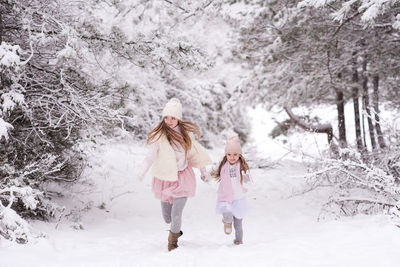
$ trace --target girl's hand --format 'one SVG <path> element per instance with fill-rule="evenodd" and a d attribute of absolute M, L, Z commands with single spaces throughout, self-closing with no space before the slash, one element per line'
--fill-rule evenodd
<path fill-rule="evenodd" d="M 202 181 L 208 183 L 209 181 L 208 174 L 205 167 L 201 167 L 200 169 L 201 175 L 200 177 Z"/>
<path fill-rule="evenodd" d="M 209 182 L 208 178 L 204 175 L 202 174 L 200 178 L 201 178 L 202 181 L 208 183 Z"/>

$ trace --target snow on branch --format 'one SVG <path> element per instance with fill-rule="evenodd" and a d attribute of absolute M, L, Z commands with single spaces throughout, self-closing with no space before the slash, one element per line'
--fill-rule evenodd
<path fill-rule="evenodd" d="M 29 242 L 42 235 L 37 235 L 33 234 L 33 231 L 28 222 L 19 215 L 18 215 L 16 211 L 12 209 L 13 204 L 21 200 L 25 207 L 29 209 L 34 209 L 37 207 L 38 201 L 36 198 L 40 192 L 31 188 L 30 186 L 25 187 L 9 186 L 11 187 L 4 188 L 0 190 L 0 235 L 6 239 L 14 242 L 21 243 L 25 243 Z M 3 205 L 4 202 L 7 205 Z"/>
<path fill-rule="evenodd" d="M 14 84 L 12 86 L 12 90 L 8 92 L 1 95 L 2 103 L 1 105 L 3 113 L 6 113 L 11 111 L 18 105 L 23 106 L 25 103 L 24 95 L 19 92 L 13 89 L 18 86 Z"/>
<path fill-rule="evenodd" d="M 335 1 L 336 0 L 304 0 L 297 4 L 299 8 L 308 7 L 317 7 L 315 8 L 323 7 Z"/>
<path fill-rule="evenodd" d="M 390 12 L 393 6 L 400 3 L 400 0 L 356 0 L 340 1 L 334 0 L 303 0 L 298 4 L 298 8 L 312 7 L 317 8 L 322 8 L 330 6 L 330 7 L 334 4 L 341 4 L 340 8 L 331 13 L 332 19 L 341 23 L 350 17 L 354 17 L 351 11 L 357 10 L 355 14 L 361 14 L 361 22 L 367 25 L 369 23 L 373 22 L 377 17 L 386 13 Z M 398 28 L 398 17 L 392 24 L 393 28 Z"/>
<path fill-rule="evenodd" d="M 338 10 L 332 13 L 331 15 L 335 21 L 339 21 L 341 23 L 344 21 L 350 12 L 354 3 L 358 1 L 359 0 L 351 0 L 342 4 L 342 7 Z M 351 19 L 347 19 L 348 22 Z M 353 17 L 354 17 L 354 15 L 350 16 Z M 358 15 L 358 12 L 357 13 Z"/>
<path fill-rule="evenodd" d="M 18 55 L 20 51 L 20 47 L 17 45 L 11 45 L 6 42 L 2 42 L 0 45 L 0 71 L 2 71 L 7 68 L 11 68 L 19 66 L 21 64 L 19 55 Z"/>
<path fill-rule="evenodd" d="M 394 26 L 392 27 L 398 30 L 400 30 L 400 15 L 399 13 L 396 17 L 396 19 L 392 26 Z"/>
<path fill-rule="evenodd" d="M 7 141 L 8 137 L 8 131 L 13 129 L 13 126 L 5 121 L 0 117 L 0 140 L 4 137 Z"/>
<path fill-rule="evenodd" d="M 365 22 L 369 22 L 375 20 L 379 15 L 383 14 L 386 10 L 390 9 L 392 4 L 399 3 L 400 1 L 396 0 L 364 0 L 359 8 L 359 10 L 363 12 L 363 15 L 361 16 L 361 20 Z"/>

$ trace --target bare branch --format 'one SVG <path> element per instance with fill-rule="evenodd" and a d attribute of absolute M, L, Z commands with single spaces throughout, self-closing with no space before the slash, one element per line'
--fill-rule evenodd
<path fill-rule="evenodd" d="M 333 132 L 332 125 L 330 124 L 322 124 L 314 125 L 306 123 L 306 122 L 294 114 L 288 107 L 284 107 L 285 110 L 289 116 L 292 121 L 297 125 L 303 129 L 310 132 L 319 133 L 323 133 L 327 134 L 328 138 L 328 143 L 331 144 L 333 136 Z"/>

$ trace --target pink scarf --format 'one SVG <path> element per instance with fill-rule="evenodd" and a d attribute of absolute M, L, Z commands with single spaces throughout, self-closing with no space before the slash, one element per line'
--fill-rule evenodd
<path fill-rule="evenodd" d="M 233 199 L 233 193 L 232 184 L 230 176 L 230 164 L 228 161 L 222 166 L 220 175 L 221 179 L 218 191 L 218 201 L 220 202 L 225 201 L 231 203 L 232 203 Z M 240 177 L 240 161 L 238 161 L 235 165 L 235 169 L 236 177 Z M 247 189 L 242 186 L 244 185 L 241 185 L 243 192 L 247 192 Z"/>

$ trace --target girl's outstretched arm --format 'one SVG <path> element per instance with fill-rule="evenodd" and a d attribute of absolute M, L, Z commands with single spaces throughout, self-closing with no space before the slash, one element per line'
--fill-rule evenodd
<path fill-rule="evenodd" d="M 149 150 L 146 156 L 141 165 L 142 166 L 138 173 L 137 178 L 141 181 L 143 180 L 145 175 L 148 171 L 152 165 L 156 157 L 158 152 L 159 146 L 157 143 L 152 143 L 154 144 L 149 145 Z"/>

